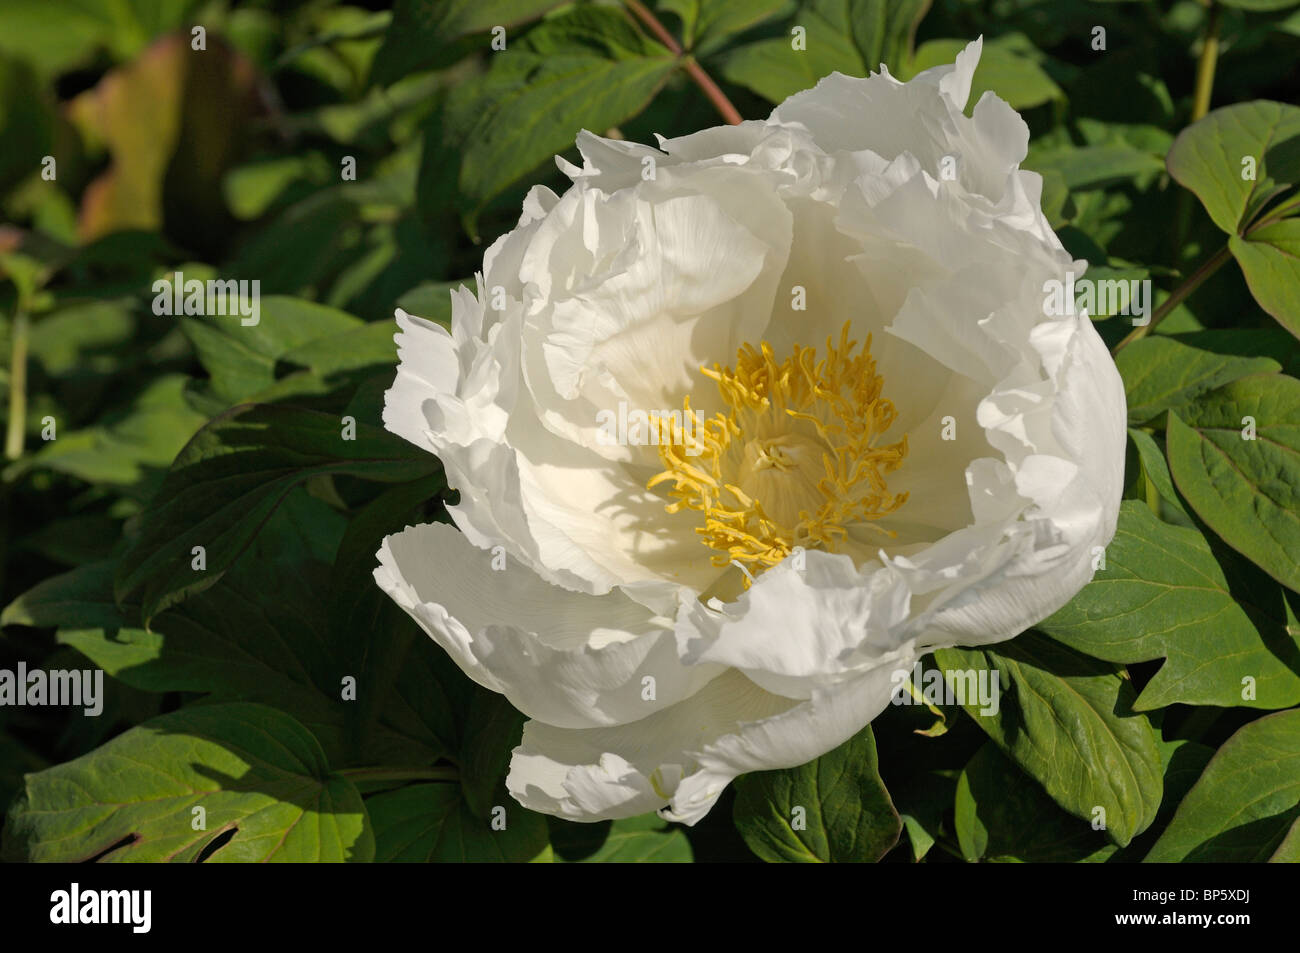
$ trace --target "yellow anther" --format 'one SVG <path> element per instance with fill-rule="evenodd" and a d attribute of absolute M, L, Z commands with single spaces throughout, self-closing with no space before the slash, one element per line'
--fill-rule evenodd
<path fill-rule="evenodd" d="M 907 438 L 879 447 L 876 443 L 898 416 L 892 402 L 884 398 L 869 335 L 858 353 L 846 322 L 837 341 L 827 338 L 825 357 L 818 362 L 816 349 L 795 345 L 790 356 L 778 363 L 769 342 L 740 347 L 734 368 L 701 367 L 701 374 L 715 382 L 726 409 L 704 420 L 685 397 L 682 423 L 665 424 L 658 451 L 665 469 L 646 484 L 650 488 L 672 480 L 668 512 L 697 511 L 705 517 L 696 531 L 715 553 L 711 562 L 720 567 L 734 563 L 756 574 L 781 562 L 797 547 L 836 550 L 848 537 L 848 527 L 871 523 L 898 510 L 908 494 L 889 494 L 884 475 L 898 469 L 907 453 Z"/>

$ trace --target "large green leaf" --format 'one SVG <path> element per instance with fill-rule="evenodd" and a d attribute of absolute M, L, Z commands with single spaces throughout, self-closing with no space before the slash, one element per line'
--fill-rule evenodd
<path fill-rule="evenodd" d="M 1247 230 L 1246 237 L 1231 236 L 1228 246 L 1241 267 L 1251 293 L 1263 308 L 1294 335 L 1300 338 L 1300 218 L 1287 218 Z"/>
<path fill-rule="evenodd" d="M 60 642 L 74 647 L 111 675 L 132 687 L 151 692 L 200 692 L 274 705 L 290 714 L 312 731 L 335 764 L 379 763 L 426 764 L 448 753 L 450 711 L 438 715 L 447 704 L 439 682 L 430 678 L 416 710 L 422 719 L 403 718 L 410 698 L 395 696 L 390 686 L 363 665 L 372 641 L 383 645 L 392 635 L 380 626 L 365 629 L 367 640 L 340 644 L 324 609 L 323 578 L 298 564 L 289 573 L 261 562 L 240 566 L 215 587 L 156 617 L 151 628 L 63 628 L 57 633 Z M 354 678 L 356 700 L 344 697 L 344 678 Z M 372 705 L 379 709 L 370 718 L 362 718 Z M 265 589 L 274 580 L 274 595 Z"/>
<path fill-rule="evenodd" d="M 391 368 L 397 366 L 397 351 L 395 341 L 396 323 L 386 320 L 362 325 L 310 341 L 280 355 L 280 360 L 286 363 L 300 365 L 315 374 L 323 376 L 360 368 L 373 367 Z"/>
<path fill-rule="evenodd" d="M 1149 862 L 1257 862 L 1267 860 L 1282 848 L 1288 853 L 1295 847 L 1291 827 L 1300 816 L 1300 711 L 1292 710 L 1265 716 L 1241 728 L 1221 746 L 1179 807 L 1168 827 L 1145 859 Z"/>
<path fill-rule="evenodd" d="M 298 519 L 311 520 L 313 531 L 333 511 L 299 491 L 271 518 L 264 535 L 277 541 L 275 547 L 256 546 L 214 587 L 155 617 L 149 630 L 139 626 L 138 607 L 113 605 L 111 562 L 92 564 L 52 578 L 19 597 L 0 616 L 0 623 L 59 628 L 57 641 L 73 647 L 122 683 L 145 692 L 197 692 L 275 705 L 312 730 L 334 765 L 369 763 L 420 765 L 457 753 L 458 744 L 453 711 L 464 707 L 469 683 L 399 608 L 387 614 L 347 611 L 354 605 L 393 606 L 370 578 L 376 540 L 369 548 L 368 561 L 339 556 L 347 571 L 330 573 L 312 556 L 295 551 Z M 344 678 L 354 679 L 356 692 L 344 693 Z"/>
<path fill-rule="evenodd" d="M 882 63 L 900 73 L 909 59 L 916 26 L 929 8 L 930 0 L 905 0 L 896 3 L 885 0 L 812 0 L 801 5 L 784 36 L 762 40 L 728 51 L 720 57 L 722 75 L 730 82 L 744 86 L 776 104 L 796 93 L 815 86 L 820 79 L 835 71 L 858 77 L 878 70 Z M 802 28 L 802 39 L 791 32 L 796 28 Z M 804 48 L 796 48 L 796 40 L 801 40 Z"/>
<path fill-rule="evenodd" d="M 798 92 L 814 87 L 820 79 L 832 72 L 861 76 L 866 72 L 860 57 L 847 37 L 839 33 L 821 18 L 809 12 L 801 24 L 807 31 L 808 50 L 792 50 L 790 37 L 761 40 L 727 52 L 721 61 L 721 74 L 728 82 L 745 87 L 771 102 L 778 104 Z"/>
<path fill-rule="evenodd" d="M 374 583 L 375 556 L 384 536 L 426 519 L 426 507 L 444 485 L 440 475 L 386 489 L 350 519 L 329 575 L 328 637 L 357 679 L 357 699 L 348 719 L 351 751 L 369 754 L 372 761 L 387 763 L 394 757 L 377 751 L 377 739 L 394 733 L 416 740 L 449 759 L 459 761 L 461 722 L 475 687 L 435 642 Z M 357 632 L 367 633 L 366 639 L 356 639 Z"/>
<path fill-rule="evenodd" d="M 488 49 L 491 37 L 479 37 L 498 26 L 507 28 L 507 50 L 513 41 L 514 27 L 537 18 L 552 8 L 560 5 L 564 0 L 397 0 L 393 8 L 393 17 L 372 67 L 371 80 L 380 83 L 391 83 L 423 68 L 449 65 L 456 56 L 476 48 Z"/>
<path fill-rule="evenodd" d="M 1117 534 L 1106 549 L 1105 566 L 1073 601 L 1037 626 L 1055 639 L 1096 658 L 1122 663 L 1167 659 L 1134 704 L 1137 710 L 1151 710 L 1175 703 L 1277 709 L 1300 703 L 1300 628 L 1281 591 L 1269 582 L 1249 592 L 1231 586 L 1204 537 L 1197 530 L 1163 523 L 1141 502 L 1129 500 L 1122 503 Z M 1243 697 L 1246 684 L 1254 689 L 1252 698 Z"/>
<path fill-rule="evenodd" d="M 1167 431 L 1169 465 L 1179 491 L 1205 523 L 1226 542 L 1286 586 L 1300 592 L 1300 380 L 1282 375 L 1257 375 L 1235 381 L 1198 399 L 1179 413 L 1170 415 Z M 1253 418 L 1254 439 L 1247 439 L 1247 417 Z"/>
<path fill-rule="evenodd" d="M 538 25 L 506 55 L 492 57 L 487 72 L 456 86 L 426 132 L 421 201 L 426 204 L 454 203 L 461 211 L 467 228 L 474 233 L 478 214 L 495 195 L 573 145 L 576 135 L 585 128 L 601 134 L 641 112 L 678 63 L 668 50 L 639 34 L 621 12 L 607 8 L 578 7 Z"/>
<path fill-rule="evenodd" d="M 747 774 L 735 781 L 737 793 L 733 820 L 746 843 L 761 859 L 770 862 L 876 862 L 897 843 L 902 824 L 879 774 L 875 742 L 869 725 L 843 745 L 813 761 L 796 768 Z"/>
<path fill-rule="evenodd" d="M 290 717 L 264 705 L 235 703 L 193 707 L 155 718 L 123 734 L 83 757 L 26 777 L 25 793 L 14 803 L 6 827 L 6 856 L 40 862 L 70 862 L 99 857 L 111 861 L 275 861 L 280 862 L 371 861 L 375 846 L 360 795 L 350 781 L 331 771 L 313 735 Z M 233 835 L 205 857 L 205 851 L 231 831 Z M 204 809 L 202 829 L 195 829 L 200 820 L 194 809 Z"/>
<path fill-rule="evenodd" d="M 469 808 L 455 783 L 414 784 L 367 798 L 366 804 L 373 826 L 376 845 L 375 858 L 378 862 L 522 862 L 550 859 L 546 818 L 520 807 L 513 799 L 503 802 L 494 818 L 477 817 Z"/>
<path fill-rule="evenodd" d="M 936 663 L 948 673 L 998 672 L 1000 695 L 997 711 L 984 714 L 979 700 L 963 699 L 964 707 L 986 733 L 1069 814 L 1091 821 L 1096 808 L 1102 808 L 1108 836 L 1122 847 L 1151 823 L 1161 800 L 1160 762 L 1154 733 L 1146 717 L 1133 711 L 1134 690 L 1112 665 L 1079 654 L 1032 631 L 990 649 L 945 649 L 934 652 Z"/>
<path fill-rule="evenodd" d="M 1161 336 L 1138 339 L 1116 355 L 1116 364 L 1124 381 L 1128 405 L 1128 419 L 1131 424 L 1140 425 L 1171 409 L 1180 410 L 1197 397 L 1236 379 L 1253 374 L 1275 372 L 1282 366 L 1270 358 L 1227 355 L 1201 349 Z"/>
<path fill-rule="evenodd" d="M 217 396 L 229 403 L 251 398 L 275 384 L 277 361 L 319 339 L 333 339 L 349 331 L 362 332 L 365 327 L 359 319 L 340 311 L 311 302 L 285 296 L 270 296 L 260 301 L 260 316 L 257 325 L 243 325 L 238 317 L 189 317 L 180 319 L 180 327 L 193 344 Z"/>
<path fill-rule="evenodd" d="M 492 805 L 502 803 L 505 797 L 504 781 L 509 765 L 512 751 L 520 742 L 525 719 L 503 695 L 477 687 L 464 714 L 460 756 L 461 780 L 466 803 L 474 814 L 482 817 L 487 815 Z"/>
<path fill-rule="evenodd" d="M 14 599 L 0 614 L 0 625 L 22 625 L 36 627 L 92 627 L 115 628 L 123 624 L 128 618 L 113 599 L 112 582 L 115 566 L 113 560 L 105 560 L 76 568 L 68 572 L 49 577 Z"/>
<path fill-rule="evenodd" d="M 116 584 L 119 599 L 139 593 L 146 622 L 161 610 L 215 583 L 242 553 L 290 491 L 314 476 L 348 475 L 381 482 L 405 482 L 426 476 L 437 468 L 436 458 L 377 428 L 354 420 L 355 439 L 344 439 L 345 424 L 336 416 L 288 407 L 240 406 L 210 422 L 182 451 L 142 519 L 139 532 L 122 557 Z M 193 547 L 205 547 L 206 569 L 193 569 Z"/>
<path fill-rule="evenodd" d="M 683 23 L 682 38 L 683 46 L 698 56 L 703 56 L 723 45 L 732 37 L 766 20 L 786 12 L 794 6 L 793 0 L 754 0 L 741 4 L 728 0 L 661 0 L 657 7 L 676 13 Z"/>
<path fill-rule="evenodd" d="M 1279 189 L 1300 184 L 1300 108 L 1264 100 L 1241 103 L 1214 110 L 1178 135 L 1166 158 L 1169 171 L 1178 182 L 1197 195 L 1216 225 L 1229 235 L 1237 235 L 1262 204 Z M 1255 177 L 1243 177 L 1243 159 L 1255 160 Z"/>
<path fill-rule="evenodd" d="M 883 63 L 896 72 L 902 72 L 912 53 L 912 46 L 919 23 L 931 6 L 931 0 L 813 0 L 812 7 L 834 27 L 850 37 L 867 71 L 877 71 Z"/>
<path fill-rule="evenodd" d="M 1166 162 L 1173 177 L 1198 196 L 1216 225 L 1230 235 L 1229 248 L 1242 268 L 1251 291 L 1260 305 L 1295 336 L 1300 337 L 1300 228 L 1295 218 L 1268 221 L 1275 216 L 1296 212 L 1294 188 L 1300 184 L 1300 107 L 1262 100 L 1219 108 L 1180 133 L 1171 148 Z M 1270 203 L 1289 193 L 1284 206 Z"/>
<path fill-rule="evenodd" d="M 1065 814 L 1041 788 L 1019 771 L 992 742 L 986 742 L 967 764 L 958 781 L 954 811 L 955 829 L 962 852 L 967 861 L 1014 862 L 1099 862 L 1112 854 L 1118 849 L 1088 823 Z"/>

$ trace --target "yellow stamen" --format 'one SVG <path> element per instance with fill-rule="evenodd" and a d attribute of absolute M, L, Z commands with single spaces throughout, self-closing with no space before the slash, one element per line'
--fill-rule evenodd
<path fill-rule="evenodd" d="M 871 353 L 869 335 L 857 355 L 846 322 L 837 341 L 826 339 L 826 357 L 818 362 L 815 348 L 794 346 L 792 355 L 777 363 L 769 342 L 741 347 L 735 368 L 701 367 L 701 373 L 716 382 L 726 410 L 706 420 L 691 408 L 689 396 L 684 400 L 683 423 L 662 424 L 658 451 L 666 469 L 649 480 L 648 488 L 672 480 L 670 514 L 686 509 L 702 513 L 703 521 L 696 531 L 715 552 L 711 562 L 720 567 L 733 563 L 756 574 L 781 562 L 797 547 L 835 552 L 847 538 L 849 526 L 869 524 L 895 512 L 907 500 L 907 493 L 889 494 L 884 475 L 899 468 L 907 452 L 907 436 L 887 446 L 876 446 L 877 438 L 891 427 L 898 415 L 892 402 L 880 396 L 883 384 Z M 892 538 L 893 532 L 871 527 Z"/>

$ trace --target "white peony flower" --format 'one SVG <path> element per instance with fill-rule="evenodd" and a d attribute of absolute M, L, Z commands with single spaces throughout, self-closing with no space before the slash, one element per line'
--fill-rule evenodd
<path fill-rule="evenodd" d="M 457 290 L 451 331 L 398 311 L 400 365 L 383 414 L 387 428 L 438 455 L 460 499 L 450 525 L 416 525 L 384 540 L 375 579 L 477 683 L 507 696 L 529 719 L 508 775 L 510 793 L 528 808 L 581 821 L 661 811 L 666 819 L 696 823 L 738 774 L 802 764 L 845 742 L 889 703 L 892 675 L 935 647 L 989 644 L 1012 637 L 1064 605 L 1091 577 L 1094 554 L 1114 533 L 1123 474 L 1125 402 L 1119 375 L 1087 316 L 1044 314 L 1043 284 L 1087 267 L 1066 253 L 1040 211 L 1040 176 L 1017 168 L 1027 149 L 1028 127 L 1005 102 L 986 92 L 968 118 L 963 112 L 982 45 L 976 40 L 955 61 L 900 84 L 884 70 L 864 80 L 835 74 L 783 103 L 770 117 L 645 146 L 581 133 L 582 169 L 560 161 L 573 184 L 562 196 L 534 187 L 518 226 L 487 250 L 476 292 Z"/>

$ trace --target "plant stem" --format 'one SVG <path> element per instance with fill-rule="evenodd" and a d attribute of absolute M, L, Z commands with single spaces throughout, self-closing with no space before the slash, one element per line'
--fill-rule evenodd
<path fill-rule="evenodd" d="M 1242 233 L 1243 237 L 1247 237 L 1256 230 L 1288 216 L 1300 206 L 1300 193 L 1297 193 L 1259 217 L 1248 226 Z"/>
<path fill-rule="evenodd" d="M 1222 9 L 1215 0 L 1207 0 L 1207 21 L 1196 72 L 1193 103 L 1189 125 L 1205 117 L 1209 110 L 1219 48 L 1219 34 Z M 1175 255 L 1180 254 L 1189 228 L 1192 205 L 1190 193 L 1184 191 L 1179 194 L 1176 206 L 1174 227 L 1171 232 Z"/>
<path fill-rule="evenodd" d="M 24 309 L 20 306 L 16 311 L 11 331 L 11 365 L 9 387 L 9 413 L 5 444 L 5 457 L 10 460 L 17 460 L 23 452 L 26 422 L 26 380 L 29 326 L 29 320 Z"/>
<path fill-rule="evenodd" d="M 728 98 L 694 58 L 684 52 L 682 47 L 651 10 L 638 0 L 624 0 L 625 5 L 674 55 L 679 57 L 686 72 L 705 94 L 727 123 L 737 125 L 743 122 L 743 118 Z"/>
<path fill-rule="evenodd" d="M 1207 25 L 1197 68 L 1193 105 L 1190 122 L 1194 123 L 1202 118 L 1208 113 L 1210 104 L 1219 48 L 1219 33 L 1222 14 L 1222 7 L 1213 0 L 1209 0 Z"/>
<path fill-rule="evenodd" d="M 391 767 L 379 766 L 342 769 L 336 773 L 352 781 L 402 781 L 413 780 L 454 782 L 459 780 L 459 775 L 456 769 L 451 767 Z"/>
<path fill-rule="evenodd" d="M 1111 353 L 1116 354 L 1130 343 L 1147 335 L 1170 313 L 1216 271 L 1231 257 L 1229 248 L 1226 244 L 1213 256 L 1204 262 L 1176 288 L 1159 308 L 1153 313 L 1149 322 L 1143 326 L 1136 327 L 1116 345 Z"/>

